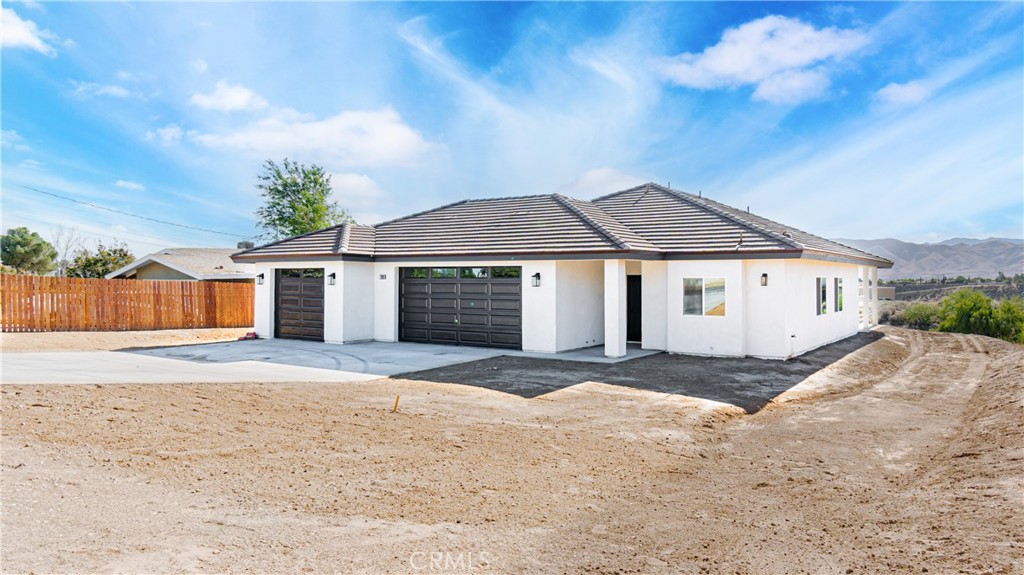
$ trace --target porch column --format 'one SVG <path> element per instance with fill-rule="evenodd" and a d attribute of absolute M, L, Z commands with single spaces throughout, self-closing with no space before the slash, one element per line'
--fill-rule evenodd
<path fill-rule="evenodd" d="M 626 355 L 627 319 L 626 296 L 626 266 L 624 260 L 604 260 L 604 317 L 605 355 L 610 358 L 622 357 Z"/>
<path fill-rule="evenodd" d="M 869 322 L 872 327 L 878 324 L 878 268 L 874 266 L 869 266 L 870 280 L 870 294 L 869 298 L 870 306 L 870 311 Z"/>
<path fill-rule="evenodd" d="M 859 312 L 858 323 L 858 328 L 861 330 L 867 329 L 869 325 L 869 274 L 867 266 L 858 266 L 858 308 Z"/>

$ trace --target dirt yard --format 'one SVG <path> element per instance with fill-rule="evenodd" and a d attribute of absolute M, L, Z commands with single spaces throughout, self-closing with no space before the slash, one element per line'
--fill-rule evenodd
<path fill-rule="evenodd" d="M 2 571 L 7 572 L 708 573 L 1021 573 L 1024 550 L 1024 348 L 991 339 L 884 328 L 884 336 L 851 353 L 750 415 L 736 407 L 629 387 L 587 382 L 528 398 L 474 386 L 391 379 L 349 384 L 284 383 L 275 385 L 2 386 Z M 391 413 L 396 394 L 401 396 L 398 413 Z"/>
<path fill-rule="evenodd" d="M 181 345 L 235 340 L 253 328 L 214 328 L 212 329 L 189 329 L 119 332 L 56 332 L 34 333 L 0 333 L 0 350 L 7 352 L 95 351 L 130 348 Z"/>

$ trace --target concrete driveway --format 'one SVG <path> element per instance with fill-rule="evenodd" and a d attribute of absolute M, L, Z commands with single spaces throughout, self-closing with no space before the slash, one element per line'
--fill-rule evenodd
<path fill-rule="evenodd" d="M 0 381 L 4 384 L 71 383 L 207 383 L 313 381 L 330 382 L 362 381 L 406 372 L 437 368 L 503 355 L 502 350 L 417 344 L 373 342 L 343 345 L 284 340 L 254 340 L 245 341 L 112 351 L 71 352 L 4 353 L 0 357 Z"/>

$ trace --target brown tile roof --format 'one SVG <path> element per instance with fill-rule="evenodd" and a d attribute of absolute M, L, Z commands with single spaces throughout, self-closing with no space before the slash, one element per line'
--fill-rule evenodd
<path fill-rule="evenodd" d="M 789 255 L 812 251 L 814 255 L 886 266 L 892 265 L 886 260 L 701 197 L 652 184 L 647 184 L 588 201 L 554 195 L 465 200 L 372 226 L 346 224 L 268 244 L 234 255 L 239 261 L 345 255 L 398 258 L 404 257 L 534 255 L 572 255 L 628 253 L 659 257 L 670 254 L 700 255 L 745 254 Z"/>
<path fill-rule="evenodd" d="M 237 253 L 232 257 L 237 260 L 253 260 L 271 257 L 283 257 L 330 256 L 346 254 L 369 256 L 373 255 L 375 229 L 370 226 L 355 224 L 342 224 L 336 226 L 280 240 Z"/>

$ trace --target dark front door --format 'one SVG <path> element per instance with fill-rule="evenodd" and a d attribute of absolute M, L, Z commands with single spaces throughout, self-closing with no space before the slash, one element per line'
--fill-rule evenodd
<path fill-rule="evenodd" d="M 633 275 L 629 275 L 627 279 L 627 341 L 638 342 L 642 341 L 642 318 L 641 305 L 642 299 L 641 276 Z"/>
<path fill-rule="evenodd" d="M 275 337 L 281 338 L 323 341 L 324 309 L 324 269 L 283 269 L 276 272 L 276 310 Z"/>
<path fill-rule="evenodd" d="M 509 266 L 496 267 L 430 267 L 400 268 L 399 337 L 401 341 L 495 347 L 522 349 L 521 304 L 521 268 Z"/>

